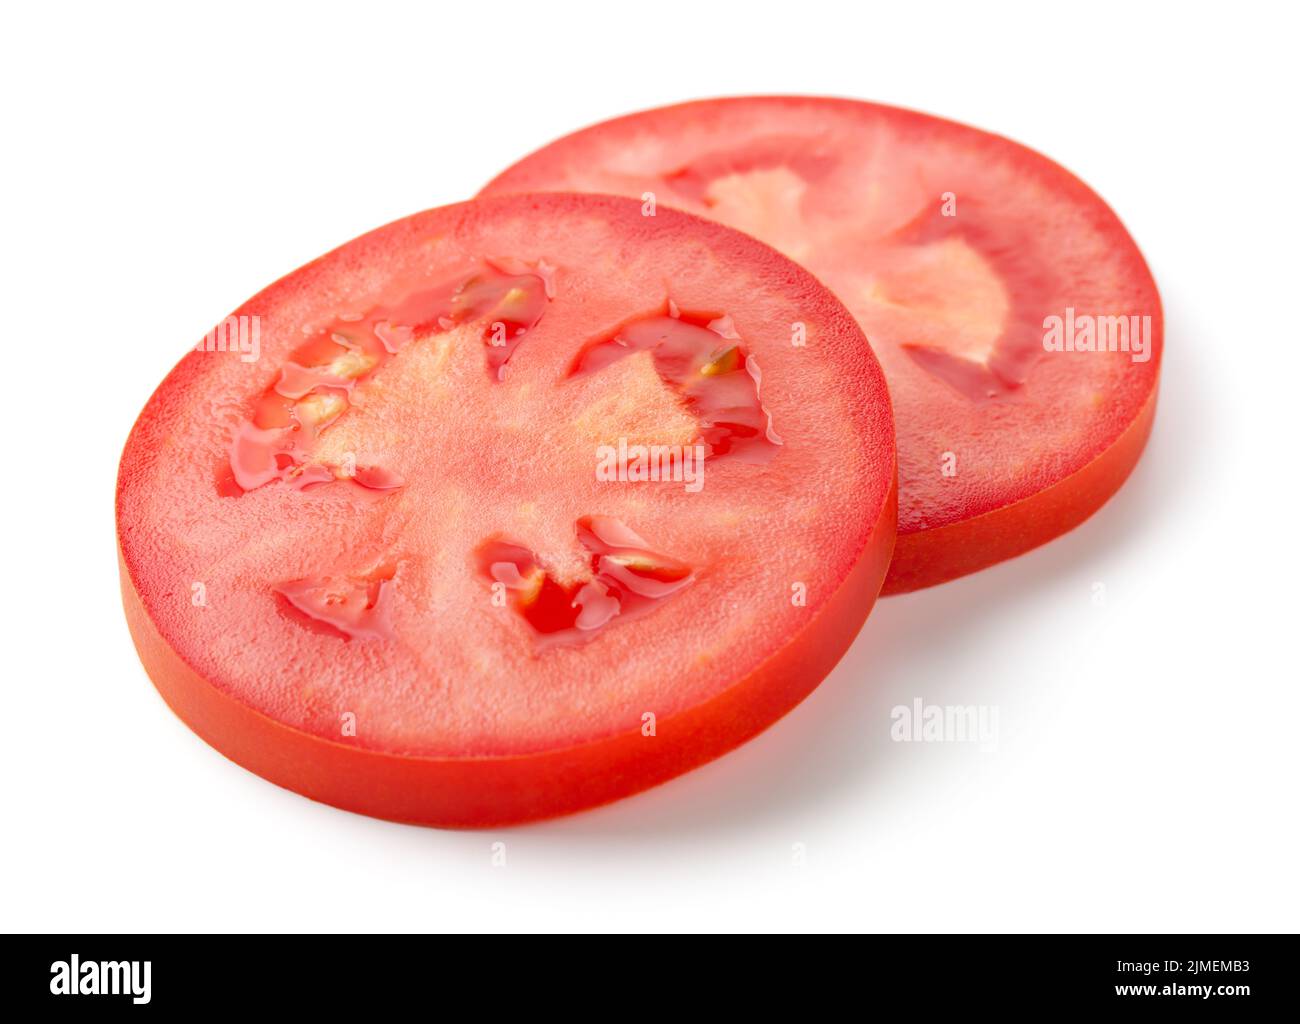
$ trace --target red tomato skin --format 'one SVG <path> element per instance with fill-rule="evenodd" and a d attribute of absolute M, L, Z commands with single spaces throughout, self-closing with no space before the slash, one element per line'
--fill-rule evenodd
<path fill-rule="evenodd" d="M 661 784 L 744 743 L 790 711 L 817 687 L 840 659 L 865 622 L 891 563 L 896 517 L 896 484 L 876 523 L 874 536 L 879 537 L 814 618 L 758 669 L 710 701 L 658 721 L 653 739 L 634 729 L 611 738 L 565 749 L 515 757 L 441 758 L 397 756 L 325 739 L 282 724 L 220 691 L 191 668 L 162 637 L 139 596 L 119 547 L 122 596 L 130 633 L 148 675 L 172 711 L 201 738 L 237 764 L 282 787 L 339 808 L 397 822 L 460 829 L 500 827 L 559 816 L 605 804 Z"/>
<path fill-rule="evenodd" d="M 1100 509 L 1128 478 L 1145 447 L 1153 425 L 1157 394 L 1154 389 L 1138 416 L 1113 443 L 1085 467 L 1044 490 L 1011 505 L 947 527 L 897 535 L 893 562 L 881 592 L 882 596 L 911 592 L 961 577 L 1025 553 L 1077 527 Z"/>

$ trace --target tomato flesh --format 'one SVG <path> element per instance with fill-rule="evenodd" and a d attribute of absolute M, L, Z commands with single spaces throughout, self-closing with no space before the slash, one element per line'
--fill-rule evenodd
<path fill-rule="evenodd" d="M 766 241 L 810 269 L 842 299 L 861 324 L 886 372 L 897 418 L 900 502 L 897 547 L 886 593 L 931 585 L 1014 556 L 1069 529 L 1095 511 L 1123 481 L 1143 448 L 1153 415 L 1164 331 L 1159 296 L 1140 252 L 1113 212 L 1091 190 L 1049 159 L 1004 138 L 914 112 L 854 101 L 789 97 L 751 97 L 689 103 L 630 115 L 577 132 L 521 160 L 486 187 L 483 195 L 552 189 L 624 194 L 704 215 Z M 1076 331 L 1082 347 L 1051 347 L 1049 325 L 1061 321 L 1109 330 L 1104 350 Z"/>
<path fill-rule="evenodd" d="M 492 826 L 579 810 L 647 788 L 727 751 L 779 718 L 819 683 L 855 635 L 879 590 L 892 549 L 896 506 L 892 419 L 883 377 L 858 326 L 825 287 L 774 251 L 722 226 L 668 210 L 651 219 L 625 198 L 553 195 L 486 199 L 427 212 L 363 236 L 272 285 L 234 314 L 261 318 L 261 358 L 251 363 L 218 351 L 190 352 L 151 398 L 128 440 L 119 475 L 117 511 L 124 603 L 141 658 L 165 699 L 196 732 L 240 764 L 312 798 L 380 817 L 445 826 Z M 601 476 L 603 461 L 632 451 L 692 459 L 693 474 L 633 472 Z M 795 321 L 816 344 L 791 345 Z"/>

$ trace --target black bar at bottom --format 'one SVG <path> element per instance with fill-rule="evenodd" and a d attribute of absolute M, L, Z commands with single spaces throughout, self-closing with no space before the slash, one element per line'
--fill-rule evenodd
<path fill-rule="evenodd" d="M 168 1014 L 178 1011 L 228 1012 L 254 1007 L 306 1011 L 409 1014 L 413 1003 L 430 1017 L 471 1007 L 487 1017 L 508 1006 L 583 1017 L 627 1011 L 675 1013 L 690 1005 L 694 1017 L 714 1004 L 730 1014 L 749 1003 L 761 1008 L 776 994 L 805 1001 L 809 1014 L 830 1013 L 829 998 L 845 999 L 862 1010 L 913 1007 L 928 1017 L 939 1010 L 1163 1010 L 1240 1015 L 1287 1013 L 1297 1002 L 1294 935 L 1033 935 L 785 937 L 673 936 L 636 938 L 484 937 L 362 935 L 114 936 L 37 935 L 7 937 L 0 1002 L 42 1013 Z"/>

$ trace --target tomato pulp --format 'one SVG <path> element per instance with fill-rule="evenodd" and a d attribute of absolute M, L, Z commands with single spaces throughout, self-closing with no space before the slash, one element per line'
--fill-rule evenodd
<path fill-rule="evenodd" d="M 1162 346 L 1162 312 L 1156 286 L 1136 245 L 1110 208 L 1082 182 L 1050 160 L 1007 139 L 919 113 L 854 101 L 816 98 L 750 97 L 695 102 L 638 113 L 581 130 L 528 156 L 494 180 L 483 194 L 554 189 L 624 194 L 709 217 L 765 240 L 810 269 L 844 301 L 863 327 L 886 372 L 896 416 L 899 469 L 899 538 L 884 592 L 906 591 L 951 579 L 1022 553 L 1076 526 L 1105 502 L 1132 470 L 1152 427 Z"/>
<path fill-rule="evenodd" d="M 203 738 L 241 765 L 314 799 L 382 818 L 454 827 L 500 825 L 575 811 L 639 791 L 709 760 L 756 734 L 806 696 L 838 660 L 870 610 L 891 558 L 897 509 L 892 415 L 882 373 L 853 317 L 815 278 L 765 245 L 722 226 L 671 210 L 649 217 L 631 199 L 551 194 L 485 199 L 422 213 L 372 232 L 299 269 L 253 298 L 180 362 L 151 398 L 128 439 L 118 475 L 117 516 L 123 593 L 131 631 L 149 674 L 172 708 Z M 257 355 L 228 342 L 256 331 Z"/>

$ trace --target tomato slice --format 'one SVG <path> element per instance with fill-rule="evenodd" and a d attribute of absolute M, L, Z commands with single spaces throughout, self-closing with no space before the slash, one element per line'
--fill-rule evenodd
<path fill-rule="evenodd" d="M 1074 527 L 1104 503 L 1130 473 L 1152 428 L 1164 326 L 1158 291 L 1138 249 L 1112 210 L 1082 182 L 1052 161 L 1007 139 L 911 111 L 847 100 L 756 96 L 705 101 L 641 112 L 581 130 L 528 156 L 494 180 L 483 194 L 556 189 L 621 194 L 707 216 L 767 241 L 814 272 L 842 299 L 862 325 L 886 371 L 897 420 L 900 499 L 897 547 L 884 592 L 904 591 L 935 584 L 1022 553 Z"/>
<path fill-rule="evenodd" d="M 892 417 L 883 375 L 853 317 L 810 275 L 758 241 L 682 212 L 643 217 L 639 203 L 622 198 L 547 194 L 482 200 L 422 213 L 359 238 L 275 283 L 232 315 L 260 325 L 260 358 L 207 348 L 187 355 L 151 398 L 125 446 L 116 505 L 123 592 L 130 627 L 148 672 L 171 707 L 203 738 L 246 768 L 318 800 L 378 817 L 446 826 L 494 826 L 578 810 L 639 791 L 713 758 L 759 732 L 808 694 L 836 663 L 870 610 L 892 555 L 897 500 Z"/>

